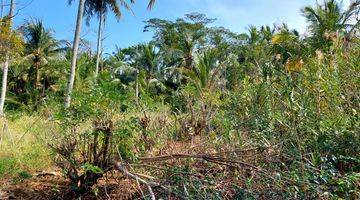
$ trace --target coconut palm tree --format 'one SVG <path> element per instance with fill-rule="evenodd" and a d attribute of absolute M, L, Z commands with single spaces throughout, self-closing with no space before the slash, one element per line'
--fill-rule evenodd
<path fill-rule="evenodd" d="M 98 75 L 100 62 L 101 59 L 102 43 L 103 38 L 102 38 L 106 15 L 109 10 L 110 10 L 114 13 L 115 17 L 119 20 L 121 18 L 122 14 L 120 7 L 122 6 L 129 10 L 130 10 L 130 5 L 124 0 L 117 1 L 115 0 L 87 0 L 85 3 L 85 9 L 84 14 L 87 18 L 87 22 L 89 23 L 90 19 L 96 14 L 99 19 L 98 33 L 97 40 L 97 53 L 96 62 L 95 77 L 99 76 Z M 130 0 L 130 3 L 134 3 L 134 0 Z"/>
<path fill-rule="evenodd" d="M 139 93 L 139 75 L 140 71 L 141 71 L 145 72 L 145 76 L 143 80 L 143 84 L 150 85 L 148 84 L 150 80 L 158 80 L 154 78 L 157 74 L 158 70 L 158 57 L 159 55 L 154 44 L 150 43 L 146 44 L 144 44 L 138 45 L 135 49 L 134 55 L 135 55 L 134 65 L 136 69 L 136 99 L 138 103 Z"/>
<path fill-rule="evenodd" d="M 195 64 L 195 55 L 203 50 L 204 46 L 207 46 L 209 31 L 206 26 L 214 21 L 213 19 L 209 19 L 204 14 L 192 13 L 184 16 L 186 18 L 180 18 L 173 22 L 173 21 L 164 20 L 155 18 L 148 20 L 144 31 L 153 31 L 156 33 L 154 37 L 156 44 L 160 51 L 160 56 L 162 60 L 160 72 L 163 74 L 163 80 L 167 86 L 176 90 L 180 85 L 182 83 L 186 82 L 179 69 L 183 67 L 191 70 Z"/>
<path fill-rule="evenodd" d="M 206 25 L 214 21 L 205 17 L 203 14 L 193 13 L 186 15 L 184 19 L 177 19 L 175 22 L 158 19 L 151 19 L 145 23 L 147 23 L 145 31 L 153 30 L 156 32 L 156 36 L 154 38 L 160 48 L 162 53 L 164 54 L 163 57 L 174 56 L 178 58 L 171 59 L 177 61 L 175 64 L 190 69 L 194 66 L 194 54 L 198 47 L 205 43 L 205 40 L 207 33 Z"/>
<path fill-rule="evenodd" d="M 76 29 L 75 31 L 73 44 L 72 51 L 71 70 L 67 89 L 65 101 L 65 108 L 70 108 L 72 90 L 73 90 L 75 78 L 76 68 L 77 57 L 80 40 L 80 36 L 82 25 L 83 16 L 84 12 L 84 8 L 85 0 L 79 0 L 79 3 L 77 16 Z M 70 4 L 75 0 L 68 0 L 69 4 Z"/>
<path fill-rule="evenodd" d="M 47 29 L 43 26 L 43 22 L 40 20 L 32 20 L 34 21 L 27 22 L 23 29 L 24 34 L 26 43 L 25 48 L 26 58 L 31 61 L 31 67 L 29 73 L 30 77 L 30 81 L 34 88 L 39 88 L 40 84 L 40 72 L 41 67 L 47 64 L 49 60 L 55 57 L 61 50 L 65 50 L 64 48 L 60 48 L 60 44 L 53 36 L 51 30 Z"/>
<path fill-rule="evenodd" d="M 117 19 L 118 20 L 121 18 L 122 14 L 121 9 L 119 8 L 123 7 L 128 10 L 131 10 L 130 5 L 131 4 L 135 2 L 135 0 L 129 0 L 129 3 L 125 0 L 87 0 L 85 4 L 85 15 L 87 15 L 88 22 L 93 15 L 97 15 L 99 19 L 98 33 L 97 44 L 97 55 L 96 62 L 95 77 L 97 77 L 98 76 L 100 60 L 101 60 L 102 42 L 103 38 L 102 38 L 106 15 L 109 10 L 111 10 Z M 155 0 L 150 0 L 148 6 L 149 9 L 151 9 L 155 2 Z"/>
<path fill-rule="evenodd" d="M 137 60 L 137 64 L 140 69 L 145 71 L 148 77 L 154 77 L 158 71 L 158 61 L 159 53 L 156 47 L 153 43 L 148 43 L 144 44 L 140 44 L 137 48 L 137 55 L 138 53 Z"/>
<path fill-rule="evenodd" d="M 111 8 L 115 14 L 118 13 L 121 18 L 121 13 L 118 5 L 124 6 L 126 8 L 130 8 L 125 0 L 118 0 L 119 2 L 118 4 L 116 0 L 79 0 L 79 4 L 77 18 L 77 22 L 75 34 L 74 38 L 73 51 L 73 56 L 71 64 L 71 71 L 68 86 L 65 102 L 65 106 L 66 108 L 70 107 L 71 99 L 71 94 L 74 86 L 76 67 L 76 63 L 78 48 L 80 40 L 80 35 L 83 16 L 85 13 L 88 17 L 92 17 L 95 13 L 98 14 L 101 19 L 99 21 L 99 29 L 102 29 L 103 25 L 102 25 L 104 17 L 104 11 L 107 11 L 103 8 Z M 100 58 L 100 52 L 102 33 L 101 35 L 102 30 L 100 30 L 98 36 L 98 58 Z M 150 0 L 148 5 L 148 9 L 152 8 L 156 0 Z M 75 0 L 67 0 L 70 4 Z M 85 3 L 87 3 L 86 6 L 86 11 L 85 8 Z M 97 59 L 97 63 L 99 63 L 99 59 Z M 96 70 L 98 72 L 98 66 Z M 134 2 L 134 0 L 129 1 Z M 94 73 L 97 74 L 97 72 Z"/>
<path fill-rule="evenodd" d="M 201 89 L 211 89 L 216 83 L 216 81 L 219 81 L 220 72 L 222 68 L 222 65 L 218 59 L 218 53 L 216 49 L 211 49 L 207 50 L 201 55 L 197 58 L 197 61 L 193 69 L 182 68 L 182 70 L 181 70 L 186 77 L 200 90 Z"/>
<path fill-rule="evenodd" d="M 316 48 L 328 48 L 331 43 L 331 37 L 335 34 L 341 34 L 345 36 L 349 36 L 359 25 L 359 21 L 353 23 L 354 16 L 358 15 L 360 11 L 360 0 L 356 0 L 351 3 L 348 9 L 344 10 L 341 7 L 340 3 L 335 0 L 326 0 L 323 5 L 318 4 L 314 7 L 308 6 L 302 9 L 302 12 L 309 24 L 308 28 L 312 36 L 312 45 Z"/>
<path fill-rule="evenodd" d="M 6 58 L 4 64 L 3 70 L 2 85 L 0 103 L 0 116 L 3 116 L 4 114 L 4 107 L 6 95 L 7 87 L 7 80 L 9 65 L 9 55 L 6 55 Z M 9 15 L 8 16 L 10 25 L 10 29 L 11 29 L 12 19 L 14 15 L 15 7 L 15 0 L 11 0 L 10 7 Z"/>
<path fill-rule="evenodd" d="M 143 85 L 147 85 L 151 79 L 153 82 L 157 81 L 156 76 L 158 75 L 159 53 L 156 48 L 154 44 L 150 43 L 146 44 L 141 44 L 127 48 L 123 49 L 118 49 L 113 55 L 114 59 L 118 62 L 120 61 L 122 63 L 121 67 L 116 70 L 119 72 L 121 72 L 121 74 L 127 76 L 126 80 L 130 80 L 135 81 L 135 92 L 136 100 L 138 103 L 139 93 L 139 86 L 142 81 Z M 140 80 L 139 74 L 141 73 L 143 79 Z"/>

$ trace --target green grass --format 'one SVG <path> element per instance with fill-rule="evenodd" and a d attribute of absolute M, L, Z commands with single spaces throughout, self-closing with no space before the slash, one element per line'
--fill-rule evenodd
<path fill-rule="evenodd" d="M 24 174 L 30 174 L 36 171 L 40 171 L 45 170 L 52 165 L 52 158 L 50 149 L 44 144 L 43 140 L 52 128 L 44 119 L 38 117 L 24 116 L 19 117 L 19 118 L 11 120 L 6 120 L 2 119 L 0 129 L 1 136 L 0 147 L 0 178 L 12 178 Z"/>

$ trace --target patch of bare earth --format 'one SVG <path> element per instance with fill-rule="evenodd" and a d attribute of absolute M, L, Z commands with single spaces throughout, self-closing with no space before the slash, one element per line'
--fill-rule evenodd
<path fill-rule="evenodd" d="M 248 178 L 256 180 L 263 176 L 258 176 L 261 170 L 256 165 L 258 159 L 269 157 L 269 155 L 263 155 L 257 149 L 233 151 L 229 151 L 225 148 L 220 152 L 215 150 L 207 145 L 207 141 L 203 141 L 198 138 L 193 139 L 195 140 L 183 142 L 168 141 L 164 148 L 160 149 L 152 149 L 145 158 L 140 158 L 138 164 L 127 165 L 129 171 L 146 180 L 153 181 L 159 185 L 152 188 L 155 196 L 167 199 L 182 199 L 182 193 L 175 193 L 170 189 L 175 186 L 171 177 L 178 176 L 191 180 L 199 180 L 212 179 L 214 183 L 204 183 L 205 186 L 218 191 L 222 191 L 222 194 L 225 199 L 231 199 L 237 194 L 234 189 L 234 185 L 242 188 L 246 188 L 244 181 Z M 63 177 L 57 168 L 53 168 L 59 172 L 52 174 L 46 174 L 34 176 L 30 179 L 15 183 L 11 180 L 0 181 L 0 199 L 35 199 L 39 200 L 52 199 L 75 199 L 75 196 L 71 189 L 70 181 Z M 98 182 L 91 191 L 81 196 L 81 200 L 104 199 L 141 199 L 145 196 L 149 197 L 149 191 L 146 185 L 128 177 L 118 171 L 114 170 L 107 173 Z M 191 164 L 190 171 L 175 170 L 175 168 L 184 169 Z M 191 162 L 187 159 L 194 159 Z"/>
<path fill-rule="evenodd" d="M 38 176 L 15 183 L 11 180 L 4 180 L 0 182 L 2 186 L 0 190 L 0 199 L 3 200 L 12 199 L 33 200 L 46 200 L 50 199 L 59 200 L 68 200 L 75 199 L 74 193 L 71 190 L 71 186 L 69 181 L 60 175 L 46 175 L 42 176 Z M 135 182 L 121 177 L 121 174 L 115 172 L 107 173 L 104 178 L 100 179 L 97 184 L 93 187 L 93 190 L 83 195 L 81 199 L 85 200 L 106 199 L 133 199 L 133 197 L 141 195 L 140 189 L 141 190 Z"/>

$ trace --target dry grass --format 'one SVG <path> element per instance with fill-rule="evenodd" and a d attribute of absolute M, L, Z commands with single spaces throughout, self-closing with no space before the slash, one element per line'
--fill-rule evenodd
<path fill-rule="evenodd" d="M 45 170 L 51 166 L 51 152 L 42 140 L 46 139 L 54 128 L 54 125 L 46 120 L 39 116 L 27 116 L 25 115 L 13 120 L 10 120 L 2 118 L 0 122 L 0 173 L 0 177 L 4 178 L 15 175 L 22 172 L 32 173 L 36 171 Z"/>

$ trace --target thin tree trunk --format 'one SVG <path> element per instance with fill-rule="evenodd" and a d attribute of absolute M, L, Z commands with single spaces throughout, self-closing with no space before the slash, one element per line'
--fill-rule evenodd
<path fill-rule="evenodd" d="M 193 62 L 194 62 L 193 60 L 192 51 L 189 51 L 186 55 L 185 60 L 186 68 L 191 69 L 193 68 Z"/>
<path fill-rule="evenodd" d="M 2 86 L 1 90 L 0 105 L 0 116 L 4 116 L 4 106 L 6 97 L 7 87 L 7 82 L 8 70 L 10 62 L 9 59 L 10 61 L 9 55 L 6 55 L 5 61 L 3 69 Z M 15 0 L 11 0 L 11 4 L 9 14 L 8 16 L 10 21 L 10 27 L 11 29 L 13 14 L 14 16 L 15 4 Z"/>
<path fill-rule="evenodd" d="M 76 30 L 75 33 L 73 46 L 72 53 L 73 54 L 71 64 L 71 71 L 69 79 L 68 85 L 65 102 L 65 108 L 69 108 L 71 103 L 71 96 L 74 85 L 76 69 L 76 65 L 77 59 L 78 49 L 80 41 L 80 36 L 81 32 L 82 22 L 84 10 L 84 6 L 85 0 L 79 0 L 79 4 L 77 18 Z"/>
<path fill-rule="evenodd" d="M 139 71 L 140 70 L 136 69 L 136 78 L 135 83 L 136 81 L 135 85 L 136 89 L 135 87 L 135 91 L 136 95 L 135 93 L 136 97 L 136 104 L 139 105 Z"/>
<path fill-rule="evenodd" d="M 3 17 L 4 5 L 4 0 L 1 0 L 1 4 L 0 17 L 1 19 Z"/>
<path fill-rule="evenodd" d="M 95 77 L 97 77 L 99 72 L 99 67 L 102 54 L 101 55 L 102 49 L 102 41 L 104 25 L 104 18 L 105 13 L 102 12 L 100 15 L 98 31 L 97 50 L 97 57 L 96 64 Z"/>
<path fill-rule="evenodd" d="M 37 89 L 38 89 L 41 84 L 40 83 L 40 76 L 39 67 L 40 69 L 39 63 L 36 63 L 35 68 L 36 72 L 36 76 L 34 88 Z"/>
<path fill-rule="evenodd" d="M 2 85 L 1 93 L 0 106 L 0 116 L 4 116 L 4 107 L 6 95 L 7 87 L 7 78 L 8 74 L 9 62 L 8 56 L 6 56 L 6 60 L 3 67 Z"/>
<path fill-rule="evenodd" d="M 11 0 L 10 7 L 9 16 L 10 20 L 10 24 L 12 21 L 13 16 L 14 18 L 15 4 L 15 0 Z"/>

